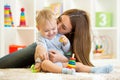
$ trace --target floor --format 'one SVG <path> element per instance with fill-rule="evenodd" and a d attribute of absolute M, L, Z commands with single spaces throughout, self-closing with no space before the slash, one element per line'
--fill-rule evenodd
<path fill-rule="evenodd" d="M 33 73 L 29 70 L 31 69 L 24 69 L 20 68 L 22 69 L 0 69 L 0 80 L 82 80 L 80 79 L 85 80 L 93 80 L 89 78 L 91 77 L 78 77 L 80 78 L 76 77 L 74 76 L 76 75 L 71 75 L 61 74 L 47 73 Z M 77 74 L 76 76 L 78 76 Z"/>
<path fill-rule="evenodd" d="M 24 68 L 8 69 L 0 69 L 0 80 L 120 80 L 120 66 L 115 66 L 115 67 L 114 71 L 108 74 L 100 74 L 84 73 L 77 73 L 73 75 L 63 74 L 46 73 L 41 73 L 43 72 L 39 73 L 32 73 L 30 69 L 29 68 L 25 69 Z"/>

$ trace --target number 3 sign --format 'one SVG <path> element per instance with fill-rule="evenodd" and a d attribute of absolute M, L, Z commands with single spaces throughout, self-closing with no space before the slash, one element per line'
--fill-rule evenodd
<path fill-rule="evenodd" d="M 96 27 L 111 27 L 112 25 L 112 16 L 110 12 L 96 12 Z"/>

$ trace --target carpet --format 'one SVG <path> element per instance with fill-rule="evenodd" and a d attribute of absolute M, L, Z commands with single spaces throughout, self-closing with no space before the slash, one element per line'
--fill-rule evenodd
<path fill-rule="evenodd" d="M 39 73 L 32 73 L 30 69 L 28 68 L 14 68 L 4 69 L 0 69 L 0 80 L 120 80 L 120 66 L 115 66 L 113 71 L 111 73 L 107 74 L 101 74 L 85 73 L 81 72 L 79 73 L 73 74 L 75 75 L 64 74 L 48 73 L 41 72 Z"/>

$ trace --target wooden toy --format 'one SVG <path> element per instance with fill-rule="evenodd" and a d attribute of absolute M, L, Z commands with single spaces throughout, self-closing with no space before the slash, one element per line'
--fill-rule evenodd
<path fill-rule="evenodd" d="M 63 37 L 60 37 L 59 42 L 63 42 Z"/>
<path fill-rule="evenodd" d="M 25 9 L 23 8 L 21 8 L 20 21 L 19 27 L 26 27 L 26 23 L 25 16 L 25 11 L 24 13 Z"/>
<path fill-rule="evenodd" d="M 60 14 L 61 16 L 61 14 L 63 11 L 63 7 L 62 3 L 58 3 L 60 2 L 56 3 L 50 4 L 50 8 L 55 14 L 57 18 Z"/>
<path fill-rule="evenodd" d="M 13 18 L 12 19 L 12 14 L 11 10 L 10 5 L 6 4 L 8 5 L 4 5 L 4 26 L 7 27 L 14 27 Z"/>
<path fill-rule="evenodd" d="M 68 63 L 68 64 L 67 68 L 71 68 L 69 69 L 74 68 L 76 67 L 76 61 L 75 60 L 77 59 L 74 58 L 74 54 L 73 54 Z"/>
<path fill-rule="evenodd" d="M 112 14 L 109 12 L 96 12 L 96 27 L 111 27 L 112 25 Z"/>
<path fill-rule="evenodd" d="M 9 45 L 9 52 L 10 54 L 18 50 L 22 49 L 26 47 L 25 45 L 21 45 L 11 44 L 13 45 Z"/>

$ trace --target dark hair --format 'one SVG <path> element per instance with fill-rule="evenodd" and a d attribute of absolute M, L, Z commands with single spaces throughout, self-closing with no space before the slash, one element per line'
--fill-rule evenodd
<path fill-rule="evenodd" d="M 90 61 L 89 56 L 90 58 L 91 44 L 91 40 L 90 31 L 90 27 L 89 18 L 86 12 L 82 10 L 76 9 L 71 9 L 66 11 L 61 15 L 68 15 L 70 18 L 71 23 L 72 27 L 72 31 L 70 33 L 66 34 L 66 35 L 70 41 L 73 46 L 72 47 L 72 52 L 75 53 L 76 57 L 76 61 L 78 61 L 86 65 L 93 66 L 93 65 Z"/>

